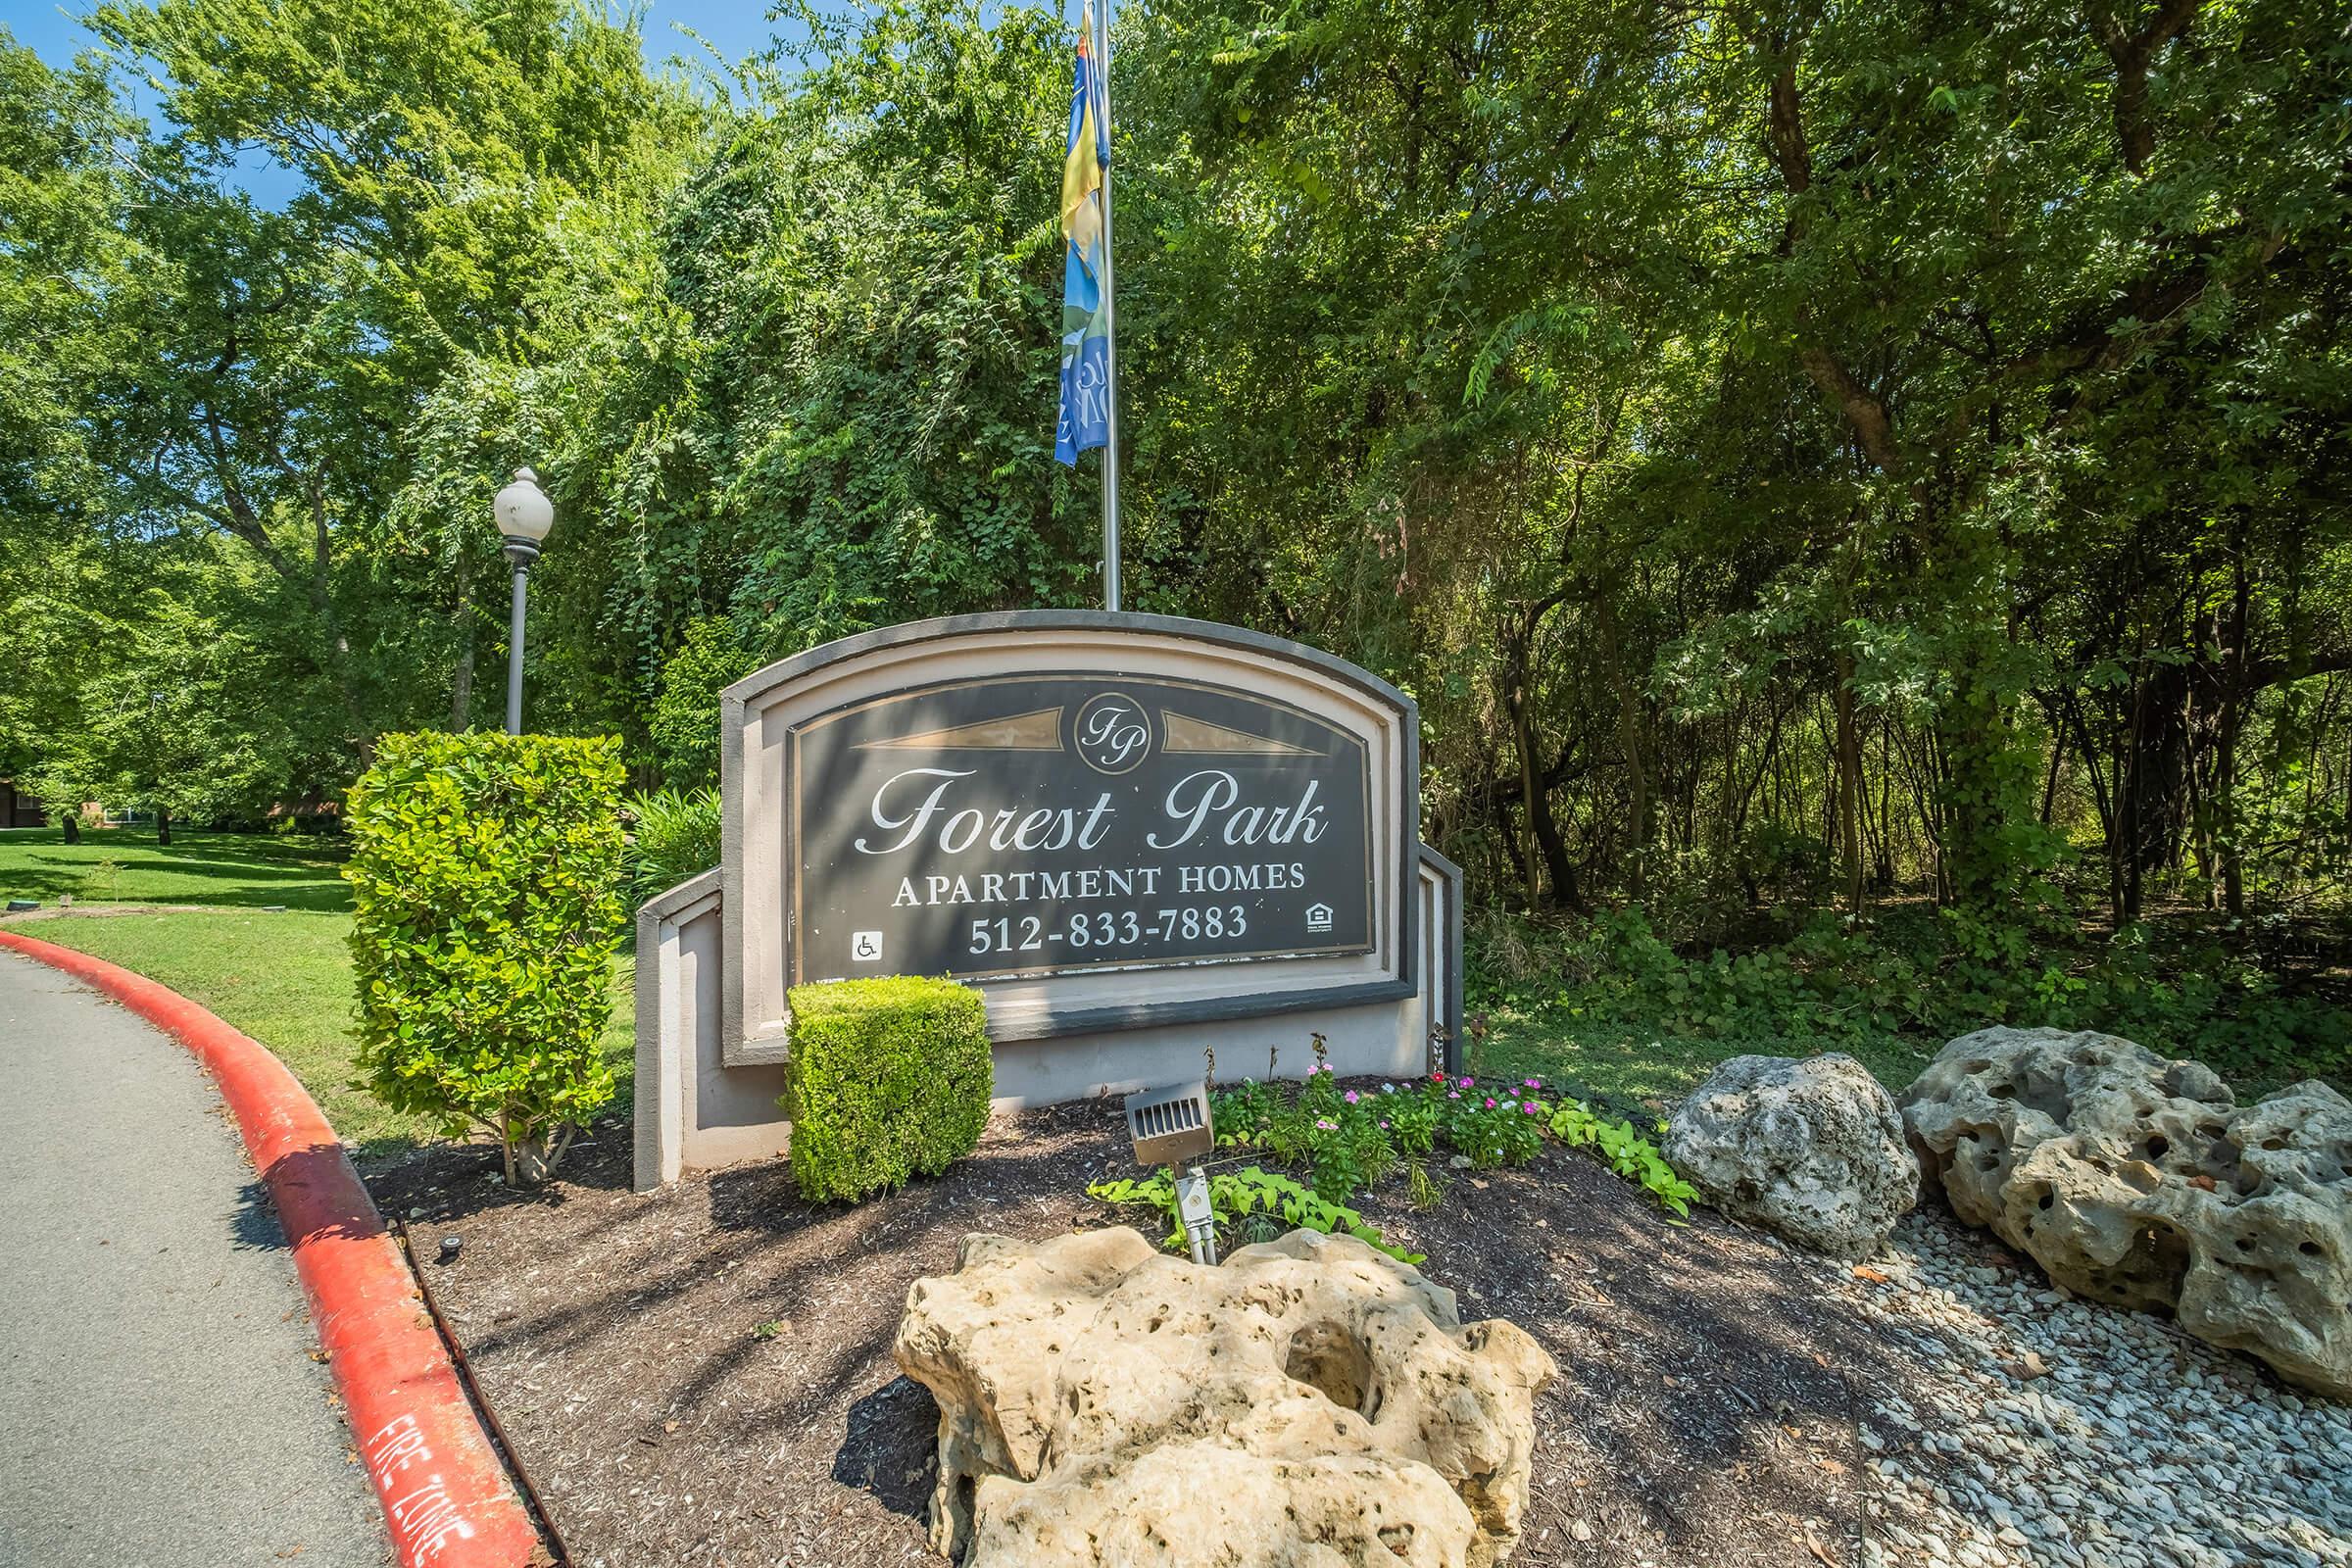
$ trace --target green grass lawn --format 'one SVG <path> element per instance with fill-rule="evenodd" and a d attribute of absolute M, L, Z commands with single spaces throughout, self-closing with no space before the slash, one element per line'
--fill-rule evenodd
<path fill-rule="evenodd" d="M 172 847 L 157 847 L 148 833 L 85 833 L 81 846 L 62 846 L 54 829 L 0 833 L 0 892 L 53 906 L 59 891 L 75 894 L 74 910 L 11 917 L 7 928 L 116 962 L 186 995 L 275 1052 L 315 1097 L 339 1134 L 368 1154 L 389 1154 L 438 1138 L 435 1128 L 386 1108 L 352 1083 L 354 981 L 347 944 L 352 918 L 332 844 L 267 837 L 175 832 Z M 617 965 L 604 1047 L 620 1079 L 614 1105 L 626 1111 L 633 1066 L 632 962 L 624 956 Z M 122 867 L 111 900 L 103 905 L 74 878 L 110 858 Z M 157 908 L 175 902 L 216 906 L 209 908 Z"/>
<path fill-rule="evenodd" d="M 290 910 L 348 910 L 348 892 L 337 874 L 341 855 L 332 842 L 308 836 L 231 834 L 176 829 L 171 847 L 156 845 L 152 828 L 84 830 L 79 844 L 66 845 L 58 828 L 0 830 L 0 899 L 31 899 L 51 906 L 68 895 L 77 903 L 188 904 L 245 906 L 283 906 Z"/>

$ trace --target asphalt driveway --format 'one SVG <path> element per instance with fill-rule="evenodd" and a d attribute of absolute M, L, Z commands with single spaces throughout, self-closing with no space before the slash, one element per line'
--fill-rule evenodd
<path fill-rule="evenodd" d="M 384 1526 L 365 1472 L 347 1456 L 351 1435 L 334 1407 L 282 1232 L 219 1099 L 189 1054 L 141 1020 L 58 972 L 13 954 L 0 956 L 0 1563 L 13 1568 L 187 1568 L 298 1563 L 307 1568 L 373 1568 L 390 1560 Z"/>

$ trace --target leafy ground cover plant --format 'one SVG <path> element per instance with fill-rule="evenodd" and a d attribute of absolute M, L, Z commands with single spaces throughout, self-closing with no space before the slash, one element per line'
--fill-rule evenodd
<path fill-rule="evenodd" d="M 1418 1265 L 1425 1257 L 1391 1244 L 1355 1210 L 1325 1199 L 1293 1178 L 1252 1165 L 1210 1173 L 1211 1206 L 1221 1231 L 1240 1234 L 1246 1242 L 1269 1241 L 1286 1229 L 1300 1228 L 1326 1233 L 1349 1235 L 1409 1265 Z M 1088 1196 L 1112 1204 L 1152 1206 L 1165 1214 L 1171 1227 L 1162 1245 L 1181 1251 L 1188 1245 L 1170 1173 L 1160 1169 L 1143 1180 L 1115 1179 L 1089 1185 Z"/>
<path fill-rule="evenodd" d="M 1551 1109 L 1547 1125 L 1550 1134 L 1567 1147 L 1589 1149 L 1618 1174 L 1644 1187 L 1662 1206 L 1679 1217 L 1688 1218 L 1690 1202 L 1698 1196 L 1695 1188 L 1678 1176 L 1652 1141 L 1640 1135 L 1630 1121 L 1605 1119 L 1581 1101 L 1565 1100 Z"/>
<path fill-rule="evenodd" d="M 2352 1012 L 2321 996 L 2289 992 L 2254 953 L 2193 925 L 2134 924 L 2093 942 L 2026 914 L 1999 920 L 1959 907 L 1888 909 L 1863 925 L 1824 912 L 1747 951 L 1678 948 L 1639 909 L 1610 910 L 1582 921 L 1541 924 L 1510 916 L 1486 921 L 1472 956 L 1470 1004 L 1494 1037 L 1474 1061 L 1530 1067 L 1569 1053 L 1592 1069 L 1629 1052 L 1615 1086 L 1635 1094 L 1676 1093 L 1722 1056 L 1749 1050 L 1785 1055 L 1831 1048 L 1852 1052 L 1896 1090 L 1950 1037 L 1993 1023 L 2098 1029 L 2130 1037 L 2167 1054 L 2193 1055 L 2255 1094 L 2306 1075 L 2352 1084 Z"/>
<path fill-rule="evenodd" d="M 374 763 L 351 791 L 347 811 L 353 851 L 342 872 L 353 892 L 352 951 L 358 985 L 359 1065 L 370 1089 L 396 1110 L 432 1117 L 453 1137 L 480 1126 L 501 1140 L 508 1180 L 533 1184 L 552 1174 L 575 1131 L 613 1095 L 614 1078 L 601 1051 L 613 955 L 624 923 L 618 792 L 624 773 L 616 739 L 417 733 L 381 736 Z"/>
<path fill-rule="evenodd" d="M 1285 1165 L 1303 1170 L 1314 1196 L 1337 1204 L 1401 1170 L 1414 1205 L 1430 1207 L 1442 1194 L 1443 1177 L 1431 1167 L 1442 1153 L 1448 1164 L 1484 1170 L 1526 1165 L 1542 1152 L 1547 1138 L 1568 1148 L 1590 1151 L 1619 1174 L 1641 1185 L 1677 1217 L 1686 1217 L 1694 1193 L 1628 1120 L 1605 1118 L 1585 1100 L 1555 1095 L 1540 1077 L 1495 1082 L 1440 1073 L 1412 1082 L 1344 1089 L 1329 1065 L 1319 1062 L 1299 1085 L 1245 1082 L 1212 1094 L 1212 1116 L 1221 1148 L 1262 1151 Z"/>

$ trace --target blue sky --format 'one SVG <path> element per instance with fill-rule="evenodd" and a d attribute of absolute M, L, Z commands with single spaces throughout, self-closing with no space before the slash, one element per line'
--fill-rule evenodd
<path fill-rule="evenodd" d="M 674 56 L 708 63 L 708 53 L 678 29 L 688 27 L 732 62 L 765 47 L 778 29 L 795 39 L 806 35 L 798 21 L 771 25 L 762 0 L 648 0 L 644 51 L 656 67 Z M 93 40 L 74 18 L 92 8 L 96 0 L 0 0 L 0 24 L 53 67 L 67 65 Z M 258 203 L 274 208 L 291 199 L 299 185 L 293 176 L 258 153 L 241 164 L 237 183 Z"/>
<path fill-rule="evenodd" d="M 691 26 L 730 58 L 736 60 L 767 43 L 771 31 L 761 0 L 651 0 L 647 28 L 647 54 L 657 62 L 671 55 L 694 55 L 700 53 L 672 24 Z M 55 0 L 0 0 L 0 23 L 53 65 L 66 64 L 89 39 L 73 18 L 92 8 L 88 3 L 58 4 Z"/>

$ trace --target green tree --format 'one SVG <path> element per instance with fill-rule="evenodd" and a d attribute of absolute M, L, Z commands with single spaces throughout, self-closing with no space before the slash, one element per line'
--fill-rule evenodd
<path fill-rule="evenodd" d="M 752 671 L 757 663 L 741 647 L 729 622 L 712 616 L 688 625 L 683 645 L 663 666 L 661 689 L 649 724 L 665 781 L 680 788 L 716 784 L 719 772 L 720 694 L 726 686 Z"/>

